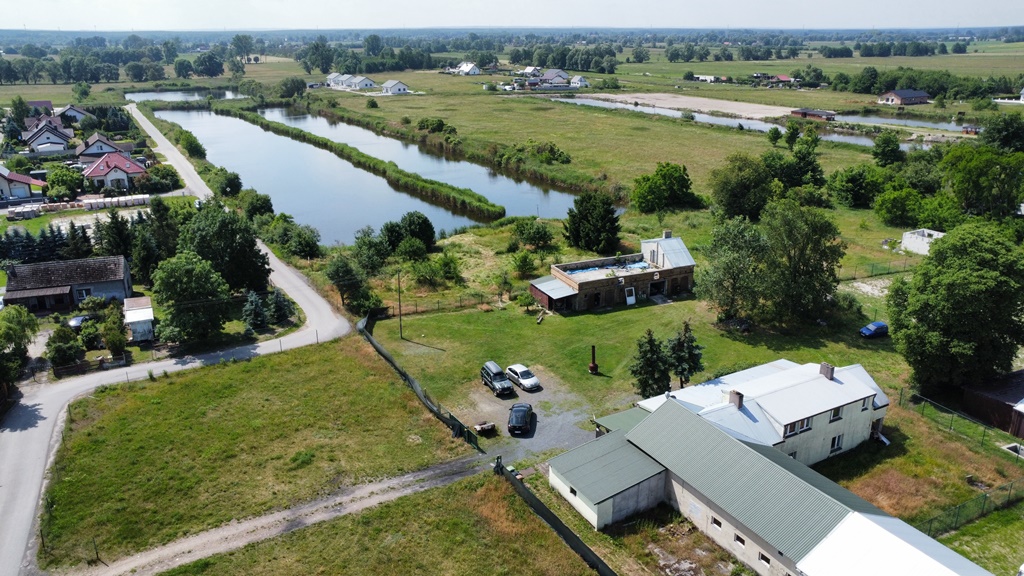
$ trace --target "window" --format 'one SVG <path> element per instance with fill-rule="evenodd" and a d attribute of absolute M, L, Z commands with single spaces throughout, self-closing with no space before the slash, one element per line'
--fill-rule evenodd
<path fill-rule="evenodd" d="M 771 558 L 762 552 L 761 553 L 760 551 L 758 556 L 761 563 L 762 563 L 766 566 L 770 566 L 771 564 Z"/>
<path fill-rule="evenodd" d="M 722 527 L 722 522 L 717 518 L 713 516 L 712 516 L 711 520 L 711 524 L 715 527 L 719 529 L 723 528 Z"/>
<path fill-rule="evenodd" d="M 797 456 L 797 452 L 795 451 L 790 453 L 787 455 L 795 460 Z"/>
<path fill-rule="evenodd" d="M 836 452 L 842 450 L 843 435 L 842 434 L 834 436 L 831 441 L 831 447 L 830 452 Z"/>
<path fill-rule="evenodd" d="M 869 406 L 870 397 L 862 399 L 862 405 L 861 410 L 864 411 L 868 410 Z"/>
<path fill-rule="evenodd" d="M 734 542 L 738 544 L 742 547 L 745 547 L 745 539 L 738 534 L 734 534 Z"/>
<path fill-rule="evenodd" d="M 91 288 L 85 288 L 83 289 L 76 289 L 76 295 L 77 299 L 82 300 L 92 295 Z"/>
<path fill-rule="evenodd" d="M 576 489 L 570 486 L 569 489 L 571 495 L 575 496 L 577 493 Z"/>
<path fill-rule="evenodd" d="M 833 422 L 842 418 L 842 406 L 831 409 L 830 422 Z"/>
<path fill-rule="evenodd" d="M 785 426 L 784 432 L 784 436 L 789 436 L 797 434 L 797 423 L 790 423 Z"/>
<path fill-rule="evenodd" d="M 784 436 L 789 436 L 809 430 L 811 427 L 811 418 L 806 418 L 796 422 L 787 424 L 784 429 Z"/>

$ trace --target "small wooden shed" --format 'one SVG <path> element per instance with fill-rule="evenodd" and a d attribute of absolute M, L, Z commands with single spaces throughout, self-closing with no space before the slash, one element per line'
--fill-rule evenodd
<path fill-rule="evenodd" d="M 130 335 L 129 340 L 133 342 L 149 341 L 154 339 L 154 329 L 153 327 L 154 315 L 150 297 L 125 298 L 124 306 L 125 324 L 129 327 Z"/>

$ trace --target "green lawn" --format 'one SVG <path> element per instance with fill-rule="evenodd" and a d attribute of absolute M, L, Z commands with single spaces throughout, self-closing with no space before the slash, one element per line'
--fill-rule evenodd
<path fill-rule="evenodd" d="M 503 479 L 485 472 L 448 486 L 403 497 L 365 512 L 314 526 L 170 571 L 167 576 L 210 574 L 229 576 L 336 574 L 377 576 L 383 574 L 424 575 L 447 574 L 542 575 L 553 576 L 588 575 L 593 573 L 522 500 Z"/>
<path fill-rule="evenodd" d="M 1010 576 L 1016 573 L 1024 559 L 1024 503 L 1018 503 L 1012 507 L 994 512 L 951 533 L 937 538 L 940 542 L 974 561 L 994 574 Z"/>
<path fill-rule="evenodd" d="M 70 422 L 47 493 L 42 529 L 48 547 L 39 555 L 42 565 L 74 564 L 92 557 L 93 538 L 105 560 L 115 558 L 236 519 L 289 506 L 352 484 L 417 469 L 469 452 L 463 443 L 451 439 L 447 429 L 430 416 L 390 369 L 361 339 L 353 336 L 343 340 L 243 362 L 220 365 L 140 383 L 104 388 L 71 405 Z"/>

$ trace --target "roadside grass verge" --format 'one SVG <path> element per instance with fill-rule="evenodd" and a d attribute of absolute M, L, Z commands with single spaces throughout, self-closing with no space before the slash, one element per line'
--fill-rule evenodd
<path fill-rule="evenodd" d="M 1024 503 L 1019 503 L 1008 508 L 996 511 L 937 539 L 942 543 L 977 563 L 994 574 L 1011 575 L 1019 568 L 1023 559 L 1021 552 L 1024 545 Z"/>
<path fill-rule="evenodd" d="M 333 574 L 359 575 L 402 574 L 529 574 L 553 576 L 585 576 L 593 573 L 514 492 L 507 482 L 489 473 L 483 473 L 449 485 L 406 496 L 364 512 L 310 527 L 230 553 L 216 556 L 166 572 L 167 576 L 184 576 L 215 573 L 230 576 Z"/>
<path fill-rule="evenodd" d="M 418 469 L 470 452 L 462 442 L 451 439 L 447 428 L 435 421 L 388 367 L 361 338 L 353 337 L 242 362 L 224 364 L 143 382 L 102 388 L 71 406 L 63 444 L 53 468 L 41 528 L 47 547 L 38 555 L 41 566 L 72 565 L 93 557 L 93 538 L 103 559 L 115 558 L 230 521 L 293 505 L 353 484 Z"/>

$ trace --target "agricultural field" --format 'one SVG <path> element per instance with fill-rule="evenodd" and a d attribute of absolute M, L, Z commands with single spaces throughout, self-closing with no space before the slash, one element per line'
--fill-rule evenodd
<path fill-rule="evenodd" d="M 93 539 L 104 558 L 112 559 L 231 521 L 292 505 L 345 487 L 418 469 L 470 453 L 470 449 L 431 416 L 391 370 L 363 340 L 354 335 L 336 342 L 170 376 L 153 375 L 152 381 L 103 388 L 70 406 L 65 438 L 53 470 L 41 527 L 46 544 L 39 557 L 41 565 L 75 564 L 93 556 Z"/>

